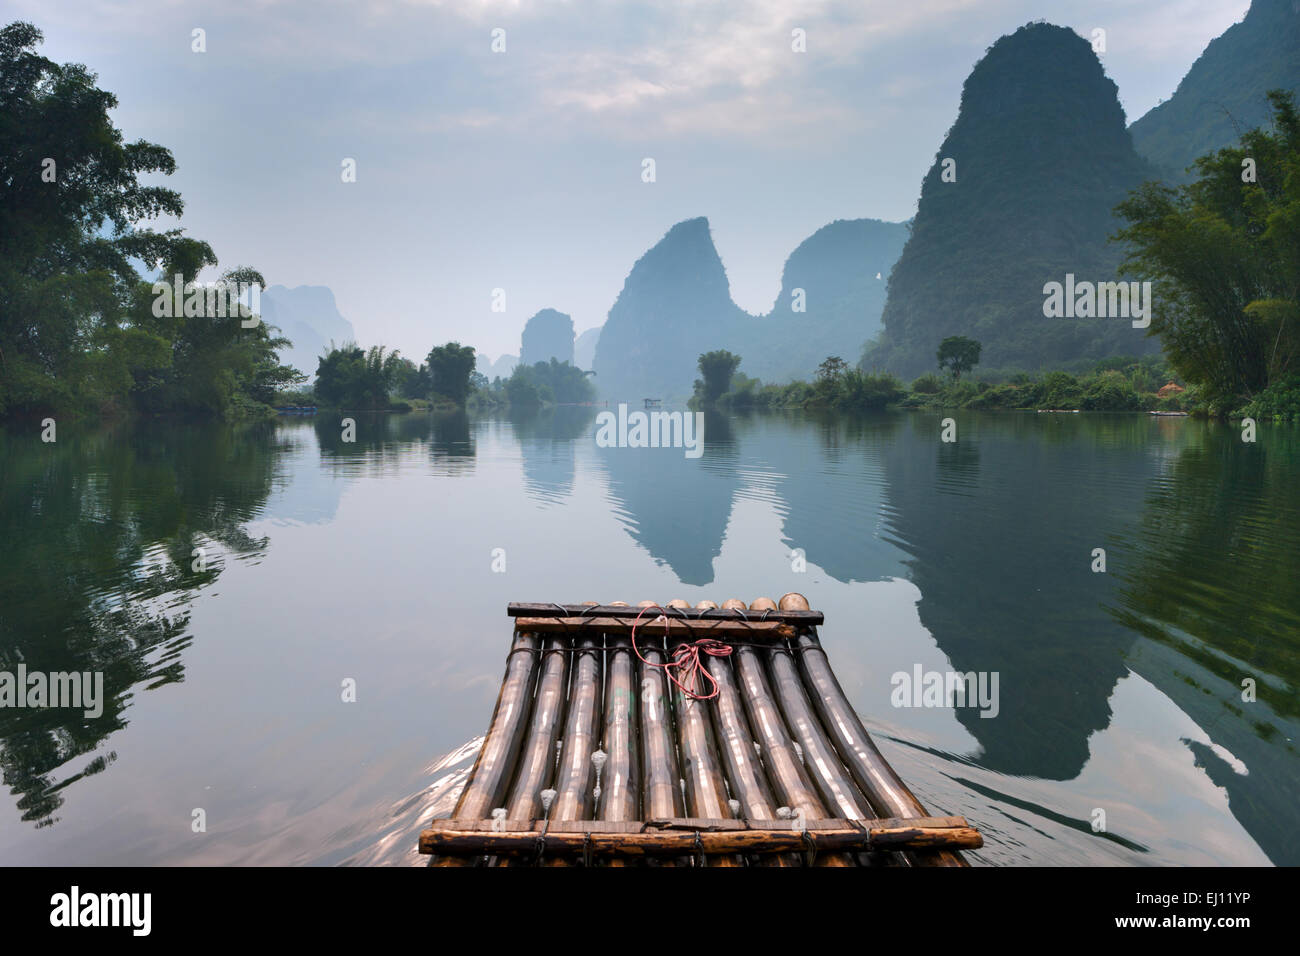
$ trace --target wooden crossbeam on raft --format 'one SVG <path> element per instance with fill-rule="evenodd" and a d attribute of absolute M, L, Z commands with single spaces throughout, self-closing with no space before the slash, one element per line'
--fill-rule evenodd
<path fill-rule="evenodd" d="M 543 829 L 544 821 L 436 821 L 420 835 L 420 852 L 480 855 L 536 855 L 542 839 L 545 854 L 565 855 L 688 856 L 693 853 L 716 854 L 822 851 L 894 851 L 908 849 L 970 849 L 982 846 L 982 836 L 961 817 L 861 820 L 856 826 L 843 820 L 806 821 L 803 830 L 792 828 L 789 821 L 741 821 L 726 819 L 690 819 L 628 824 L 593 821 L 570 821 Z"/>
<path fill-rule="evenodd" d="M 704 620 L 683 620 L 647 615 L 638 622 L 628 617 L 515 617 L 515 626 L 518 631 L 536 633 L 581 633 L 630 634 L 634 626 L 639 637 L 660 637 L 669 636 L 691 640 L 703 638 L 764 641 L 789 640 L 795 637 L 796 629 L 792 625 L 775 621 Z"/>
<path fill-rule="evenodd" d="M 822 612 L 805 609 L 782 610 L 773 605 L 770 610 L 747 610 L 743 608 L 691 607 L 670 602 L 662 610 L 675 620 L 692 621 L 761 621 L 778 622 L 802 626 L 816 626 L 824 623 L 824 616 Z M 507 605 L 507 616 L 519 618 L 576 617 L 626 618 L 635 619 L 640 615 L 643 622 L 653 615 L 654 606 L 643 615 L 644 605 L 633 607 L 621 604 L 607 605 L 571 605 L 512 602 Z"/>

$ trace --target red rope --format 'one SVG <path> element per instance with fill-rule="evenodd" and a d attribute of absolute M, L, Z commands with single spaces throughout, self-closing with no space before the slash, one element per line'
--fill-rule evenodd
<path fill-rule="evenodd" d="M 709 700 L 718 696 L 719 688 L 718 683 L 700 658 L 701 651 L 711 656 L 722 657 L 730 655 L 733 649 L 730 645 L 712 638 L 701 638 L 693 642 L 679 644 L 673 652 L 671 661 L 661 664 L 649 661 L 641 655 L 636 644 L 636 630 L 645 612 L 654 609 L 660 612 L 659 620 L 664 620 L 666 634 L 670 619 L 662 607 L 654 604 L 642 608 L 634 621 L 631 631 L 631 641 L 634 652 L 644 665 L 664 669 L 670 681 L 678 687 L 687 697 L 697 700 Z M 701 694 L 700 677 L 712 685 L 711 693 Z M 686 681 L 680 680 L 673 674 L 674 669 L 685 675 Z"/>

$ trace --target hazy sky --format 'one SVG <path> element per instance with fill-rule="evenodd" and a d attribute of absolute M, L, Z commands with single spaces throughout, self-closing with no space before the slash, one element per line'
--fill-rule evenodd
<path fill-rule="evenodd" d="M 754 313 L 770 310 L 786 255 L 817 228 L 837 218 L 907 219 L 914 213 L 920 183 L 957 111 L 962 81 L 989 45 L 1030 20 L 1045 19 L 1088 35 L 1098 26 L 1108 31 L 1104 64 L 1131 122 L 1168 95 L 1208 42 L 1245 14 L 1249 0 L 922 0 L 851 2 L 527 2 L 412 0 L 270 0 L 198 3 L 179 0 L 5 0 L 3 20 L 29 19 L 46 33 L 45 56 L 87 64 L 121 103 L 114 117 L 128 139 L 145 138 L 171 148 L 180 169 L 168 182 L 186 198 L 186 232 L 211 242 L 223 266 L 254 264 L 272 284 L 330 286 L 363 345 L 385 343 L 418 360 L 432 345 L 455 337 L 490 354 L 517 353 L 522 323 L 543 306 L 570 313 L 579 331 L 601 324 L 634 261 L 678 220 L 707 215 L 737 303 Z M 492 289 L 506 289 L 506 313 L 491 312 Z M 641 182 L 642 159 L 655 159 L 657 182 Z M 356 159 L 357 182 L 341 182 L 343 159 Z M 193 29 L 206 30 L 206 53 L 191 52 Z M 806 53 L 791 51 L 794 28 L 806 30 Z M 493 29 L 505 29 L 505 53 L 491 52 Z"/>

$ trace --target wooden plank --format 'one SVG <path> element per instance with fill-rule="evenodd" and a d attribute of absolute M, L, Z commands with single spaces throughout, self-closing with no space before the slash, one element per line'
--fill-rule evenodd
<path fill-rule="evenodd" d="M 749 830 L 770 831 L 789 831 L 793 829 L 790 820 L 745 820 L 722 818 L 674 817 L 661 820 L 637 821 L 551 821 L 548 833 L 580 833 L 591 832 L 631 834 L 666 830 L 732 832 Z M 541 830 L 545 820 L 502 820 L 490 819 L 472 820 L 445 818 L 431 821 L 427 829 L 452 832 L 481 832 L 530 833 Z M 940 830 L 945 829 L 958 830 L 971 828 L 966 818 L 959 816 L 895 818 L 870 819 L 857 821 L 864 828 L 885 832 L 918 829 Z M 841 819 L 805 820 L 805 828 L 810 831 L 860 831 L 859 827 Z"/>
<path fill-rule="evenodd" d="M 518 617 L 515 624 L 518 631 L 536 633 L 600 633 L 630 635 L 634 625 L 638 636 L 653 637 L 669 636 L 678 639 L 693 640 L 704 638 L 762 641 L 791 640 L 797 632 L 792 625 L 771 621 L 686 621 L 647 616 L 637 623 L 633 619 L 608 617 L 558 617 Z"/>
<path fill-rule="evenodd" d="M 922 849 L 973 849 L 984 845 L 980 832 L 970 827 L 859 828 L 843 825 L 835 829 L 802 832 L 790 829 L 692 830 L 655 829 L 640 833 L 609 833 L 588 829 L 582 832 L 550 830 L 544 835 L 547 856 L 601 855 L 642 856 L 688 856 L 699 851 L 707 855 L 746 853 L 799 853 L 809 848 L 809 840 L 817 850 L 842 853 L 852 851 Z M 520 832 L 430 828 L 421 833 L 419 847 L 421 853 L 484 855 L 533 854 L 542 831 Z"/>
<path fill-rule="evenodd" d="M 803 626 L 816 626 L 824 623 L 824 616 L 822 612 L 805 609 L 788 610 L 772 609 L 766 613 L 727 608 L 674 607 L 666 610 L 675 620 L 730 621 L 743 620 L 787 623 Z M 507 607 L 508 616 L 529 618 L 594 616 L 612 618 L 637 618 L 643 607 L 629 607 L 625 605 L 563 605 L 559 604 L 511 602 Z M 654 612 L 649 610 L 642 617 L 643 621 Z"/>

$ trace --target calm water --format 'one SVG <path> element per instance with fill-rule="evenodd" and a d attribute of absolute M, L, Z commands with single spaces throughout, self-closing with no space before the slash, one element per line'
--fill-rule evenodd
<path fill-rule="evenodd" d="M 345 445 L 331 417 L 252 427 L 147 426 L 81 430 L 60 422 L 58 443 L 41 444 L 34 429 L 0 433 L 0 669 L 103 671 L 107 701 L 98 720 L 71 710 L 0 708 L 0 862 L 61 864 L 412 863 L 420 824 L 451 806 L 491 714 L 508 640 L 507 601 L 720 600 L 802 591 L 828 618 L 821 635 L 841 680 L 890 760 L 933 812 L 966 814 L 987 836 L 978 863 L 1124 864 L 1300 864 L 1300 495 L 1300 430 L 1264 427 L 1252 446 L 1228 426 L 1142 416 L 958 415 L 958 443 L 939 443 L 939 416 L 709 418 L 704 457 L 690 461 L 678 450 L 596 448 L 592 410 L 564 409 L 517 422 L 448 416 L 358 417 L 357 442 Z M 998 672 L 1000 713 L 989 720 L 970 708 L 893 708 L 890 676 L 922 669 Z M 1107 573 L 1092 573 L 1093 548 L 1105 548 Z M 1259 700 L 1243 702 L 1242 679 L 1254 678 Z M 342 702 L 344 680 L 355 680 L 356 703 Z M 806 572 L 793 571 L 792 550 L 804 549 Z M 1105 810 L 1106 833 L 1092 832 L 1095 810 Z M 207 832 L 192 832 L 195 809 L 205 812 Z M 505 573 L 492 571 L 496 548 L 504 549 Z"/>

